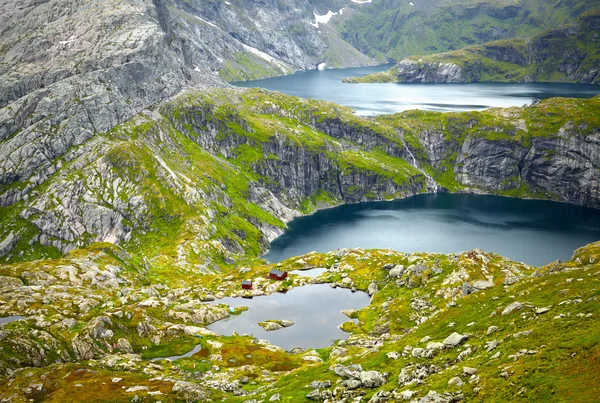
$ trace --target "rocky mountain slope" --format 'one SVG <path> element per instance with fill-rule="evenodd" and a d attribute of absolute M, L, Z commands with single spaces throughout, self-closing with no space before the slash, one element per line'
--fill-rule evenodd
<path fill-rule="evenodd" d="M 232 89 L 224 81 L 280 74 L 318 65 L 358 65 L 372 61 L 342 39 L 343 24 L 354 20 L 353 9 L 365 9 L 378 3 L 334 0 L 247 1 L 149 0 L 112 1 L 49 0 L 0 3 L 0 272 L 0 401 L 43 401 L 361 401 L 379 402 L 409 400 L 420 402 L 525 400 L 592 401 L 599 395 L 597 378 L 599 244 L 579 249 L 571 261 L 535 268 L 478 250 L 457 255 L 409 254 L 389 251 L 344 250 L 289 259 L 278 266 L 265 265 L 258 257 L 293 217 L 335 204 L 398 198 L 431 191 L 475 192 L 552 199 L 600 208 L 600 97 L 584 100 L 554 98 L 528 107 L 448 114 L 414 111 L 375 118 L 360 118 L 346 107 L 259 90 Z M 242 296 L 238 282 L 252 277 L 255 297 L 316 282 L 368 292 L 373 299 L 342 326 L 351 334 L 348 340 L 324 349 L 289 352 L 248 336 L 219 336 L 206 328 L 210 323 L 242 312 L 211 301 L 226 296 Z M 264 279 L 273 267 L 285 269 L 327 268 L 316 280 L 296 275 L 281 283 Z M 338 13 L 329 23 L 322 19 L 332 9 Z M 163 357 L 188 354 L 173 362 Z M 508 1 L 491 7 L 506 10 Z"/>
<path fill-rule="evenodd" d="M 0 156 L 0 184 L 9 185 L 17 181 L 29 180 L 33 184 L 40 184 L 57 169 L 57 160 L 98 133 L 105 132 L 143 110 L 176 94 L 188 87 L 223 86 L 223 78 L 254 78 L 288 73 L 298 69 L 313 68 L 325 61 L 337 66 L 340 59 L 347 65 L 369 64 L 370 60 L 342 41 L 333 30 L 321 31 L 315 26 L 315 13 L 325 9 L 324 2 L 264 2 L 260 7 L 252 2 L 138 0 L 125 2 L 108 0 L 93 3 L 76 0 L 52 0 L 47 2 L 3 3 L 0 21 Z M 344 6 L 332 0 L 328 6 Z M 0 205 L 8 204 L 3 197 Z"/>
<path fill-rule="evenodd" d="M 403 60 L 386 72 L 363 77 L 346 79 L 348 83 L 375 82 L 448 82 L 453 83 L 476 82 L 557 82 L 600 83 L 600 10 L 593 10 L 583 14 L 573 23 L 545 31 L 528 39 L 510 39 L 491 42 L 450 52 L 427 56 L 412 56 Z"/>
<path fill-rule="evenodd" d="M 72 149 L 57 165 L 51 177 L 38 186 L 28 180 L 4 186 L 0 243 L 3 261 L 18 261 L 55 256 L 97 242 L 114 242 L 145 258 L 202 272 L 217 269 L 221 263 L 241 262 L 258 255 L 294 216 L 333 204 L 398 198 L 429 191 L 470 191 L 554 199 L 595 207 L 600 205 L 598 142 L 600 138 L 600 99 L 581 100 L 553 99 L 529 107 L 449 114 L 414 111 L 374 119 L 357 117 L 349 108 L 258 90 L 217 89 L 201 91 L 190 91 Z"/>

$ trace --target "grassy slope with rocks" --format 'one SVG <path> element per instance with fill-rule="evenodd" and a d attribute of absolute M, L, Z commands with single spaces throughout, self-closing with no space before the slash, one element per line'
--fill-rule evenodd
<path fill-rule="evenodd" d="M 468 401 L 593 401 L 598 393 L 598 293 L 600 245 L 593 244 L 576 251 L 572 261 L 534 268 L 480 250 L 447 255 L 352 249 L 292 258 L 276 266 L 285 270 L 324 267 L 328 270 L 317 279 L 293 275 L 287 282 L 258 281 L 255 294 L 269 293 L 318 281 L 371 292 L 371 304 L 349 315 L 359 321 L 343 324 L 350 337 L 324 349 L 288 352 L 245 336 L 218 336 L 205 329 L 205 325 L 231 314 L 225 307 L 201 303 L 225 295 L 240 295 L 239 278 L 262 279 L 272 266 L 258 265 L 243 273 L 236 270 L 214 282 L 210 277 L 198 276 L 182 287 L 144 283 L 144 275 L 153 269 L 131 262 L 126 253 L 113 245 L 99 245 L 86 251 L 73 252 L 61 260 L 0 266 L 4 298 L 3 313 L 18 310 L 29 318 L 3 326 L 2 362 L 5 367 L 18 359 L 40 359 L 29 367 L 9 371 L 0 382 L 1 394 L 16 401 L 33 400 L 59 401 L 76 392 L 79 400 L 129 401 L 136 396 L 145 401 L 266 401 L 276 394 L 284 402 L 365 397 L 365 401 L 405 400 L 433 396 L 448 402 L 460 399 Z M 202 349 L 190 357 L 174 361 L 148 359 L 185 353 L 199 343 Z"/>
<path fill-rule="evenodd" d="M 573 23 L 545 31 L 527 39 L 505 39 L 443 53 L 426 56 L 412 56 L 405 59 L 388 71 L 356 78 L 348 78 L 343 81 L 350 83 L 402 82 L 564 82 L 598 83 L 600 79 L 598 72 L 600 68 L 600 37 L 598 33 L 600 26 L 600 10 L 592 10 L 583 14 Z"/>
<path fill-rule="evenodd" d="M 1 326 L 0 333 L 0 393 L 18 402 L 26 399 L 60 401 L 75 393 L 83 400 L 131 401 L 135 396 L 146 401 L 197 400 L 229 401 L 264 400 L 279 392 L 281 400 L 302 401 L 310 392 L 314 398 L 365 396 L 373 401 L 411 389 L 418 398 L 432 391 L 479 400 L 519 393 L 526 398 L 569 399 L 576 385 L 589 384 L 589 397 L 597 392 L 594 372 L 578 371 L 583 361 L 595 366 L 597 303 L 598 244 L 579 250 L 573 261 L 537 269 L 480 251 L 458 255 L 404 254 L 399 252 L 354 250 L 310 255 L 285 261 L 280 269 L 327 267 L 327 272 L 317 280 L 294 276 L 282 283 L 263 279 L 271 267 L 257 257 L 294 216 L 339 203 L 398 198 L 437 188 L 564 200 L 590 205 L 598 205 L 596 143 L 600 134 L 600 97 L 587 100 L 551 99 L 530 107 L 447 114 L 415 111 L 375 118 L 358 118 L 349 108 L 260 90 L 213 89 L 208 91 L 190 91 L 82 144 L 45 183 L 33 187 L 26 198 L 1 209 L 2 246 L 12 243 L 0 266 L 0 316 L 22 315 L 27 318 Z M 374 293 L 371 305 L 351 315 L 360 321 L 343 325 L 351 334 L 349 341 L 318 351 L 287 352 L 248 337 L 215 335 L 206 329 L 207 324 L 240 312 L 204 302 L 225 296 L 244 295 L 238 284 L 244 279 L 254 279 L 254 296 L 317 282 L 333 283 Z M 438 351 L 422 342 L 427 358 L 411 351 L 425 335 L 440 343 L 453 332 L 469 333 L 468 345 Z M 418 364 L 435 364 L 423 383 L 406 385 Z M 482 344 L 497 338 L 502 356 L 490 362 Z M 487 317 L 515 300 L 525 304 L 519 313 Z M 195 355 L 173 362 L 151 359 L 186 353 L 200 342 L 201 348 Z M 463 363 L 478 370 L 471 384 L 461 373 Z M 306 386 L 316 379 L 334 383 L 315 392 Z M 329 368 L 334 365 L 362 364 L 362 370 L 334 367 L 342 378 Z M 457 375 L 466 383 L 463 387 L 446 386 Z M 497 336 L 484 336 L 489 325 L 500 326 Z M 532 310 L 552 305 L 551 312 L 537 315 Z M 531 330 L 531 335 L 515 338 L 511 334 Z M 494 287 L 467 295 L 462 295 L 490 285 Z M 570 383 L 558 376 L 567 371 Z M 33 186 L 19 182 L 9 187 Z M 493 150 L 492 158 L 481 150 Z"/>

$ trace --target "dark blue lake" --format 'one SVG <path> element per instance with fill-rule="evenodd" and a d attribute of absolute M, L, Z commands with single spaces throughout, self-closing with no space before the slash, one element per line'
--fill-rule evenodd
<path fill-rule="evenodd" d="M 547 264 L 557 259 L 569 260 L 575 249 L 589 243 L 600 240 L 600 210 L 591 209 L 563 203 L 534 200 L 525 200 L 495 196 L 458 194 L 426 194 L 395 201 L 345 205 L 316 212 L 312 215 L 298 218 L 290 222 L 288 230 L 271 244 L 271 248 L 264 258 L 271 262 L 276 262 L 313 251 L 327 252 L 340 248 L 360 247 L 365 248 L 390 248 L 404 252 L 421 252 L 454 253 L 478 248 L 533 265 Z"/>

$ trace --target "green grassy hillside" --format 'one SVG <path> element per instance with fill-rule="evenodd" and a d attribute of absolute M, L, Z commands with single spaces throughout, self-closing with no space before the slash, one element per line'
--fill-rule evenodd
<path fill-rule="evenodd" d="M 350 83 L 394 82 L 437 82 L 568 82 L 599 83 L 600 79 L 598 72 L 600 68 L 600 10 L 593 10 L 583 14 L 573 23 L 544 31 L 528 39 L 505 39 L 467 47 L 449 52 L 425 56 L 410 56 L 388 71 L 363 77 L 345 79 Z"/>
<path fill-rule="evenodd" d="M 600 6 L 599 1 L 563 0 L 542 1 L 538 0 L 423 0 L 414 2 L 389 0 L 375 0 L 371 3 L 357 6 L 357 11 L 345 26 L 344 39 L 363 52 L 381 60 L 388 59 L 400 60 L 408 56 L 434 54 L 500 39 L 530 37 L 543 30 L 553 28 L 572 21 L 583 12 Z"/>

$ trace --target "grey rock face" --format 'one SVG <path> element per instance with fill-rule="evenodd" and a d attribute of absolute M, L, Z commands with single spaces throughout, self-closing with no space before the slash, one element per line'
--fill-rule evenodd
<path fill-rule="evenodd" d="M 379 371 L 364 371 L 360 373 L 360 381 L 364 387 L 369 388 L 373 388 L 381 386 L 386 383 L 386 379 Z"/>
<path fill-rule="evenodd" d="M 323 34 L 310 23 L 314 20 L 313 7 L 301 1 L 294 1 L 286 7 L 280 7 L 278 2 L 270 0 L 257 5 L 253 2 L 238 2 L 232 6 L 223 2 L 209 3 L 198 0 L 168 2 L 161 0 L 136 0 L 126 3 L 115 0 L 102 0 L 91 3 L 78 0 L 52 0 L 44 2 L 4 3 L 0 12 L 0 24 L 3 28 L 0 44 L 3 50 L 3 62 L 0 66 L 0 159 L 0 185 L 29 179 L 38 185 L 56 170 L 59 156 L 81 152 L 75 148 L 99 132 L 105 132 L 139 112 L 191 86 L 217 86 L 225 84 L 216 73 L 241 55 L 264 70 L 278 75 L 299 69 L 314 68 L 317 63 L 328 61 L 328 46 L 335 42 L 348 65 L 368 64 L 372 61 L 342 41 L 332 29 Z M 13 203 L 20 197 L 13 193 L 0 195 L 2 203 Z M 302 34 L 288 35 L 292 26 Z"/>
<path fill-rule="evenodd" d="M 396 65 L 398 81 L 418 83 L 429 82 L 452 83 L 461 83 L 465 81 L 461 67 L 452 63 L 437 62 L 433 63 L 428 62 L 411 60 L 405 59 Z"/>

